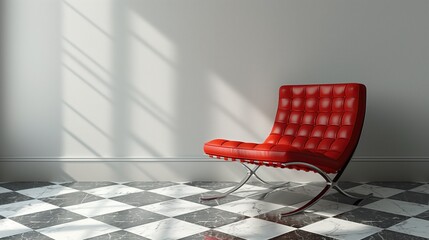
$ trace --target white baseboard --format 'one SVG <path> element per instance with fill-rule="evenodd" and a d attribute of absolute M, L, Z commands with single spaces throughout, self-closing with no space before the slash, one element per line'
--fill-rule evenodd
<path fill-rule="evenodd" d="M 181 158 L 175 159 L 171 158 L 155 159 L 126 158 L 122 159 L 115 158 L 81 159 L 68 158 L 54 159 L 28 158 L 21 158 L 17 159 L 0 159 L 0 181 L 105 181 L 236 181 L 241 180 L 245 171 L 239 164 L 220 160 L 212 160 L 195 158 L 188 160 Z M 341 180 L 364 182 L 375 181 L 410 181 L 429 182 L 429 159 L 423 158 L 395 159 L 381 158 L 354 158 L 342 176 Z M 297 181 L 301 182 L 318 181 L 324 180 L 317 174 L 291 170 L 268 168 L 260 168 L 259 175 L 269 181 Z"/>

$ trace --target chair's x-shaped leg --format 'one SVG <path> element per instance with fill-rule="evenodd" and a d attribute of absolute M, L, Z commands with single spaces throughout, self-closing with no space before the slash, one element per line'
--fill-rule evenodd
<path fill-rule="evenodd" d="M 243 186 L 251 177 L 253 175 L 260 181 L 264 183 L 268 184 L 268 183 L 261 179 L 256 173 L 256 172 L 260 166 L 258 165 L 252 169 L 249 167 L 243 164 L 242 165 L 247 169 L 247 173 L 246 176 L 242 179 L 240 183 L 231 189 L 224 193 L 216 195 L 206 196 L 201 196 L 200 199 L 203 200 L 210 200 L 217 199 L 225 197 L 234 192 Z"/>
<path fill-rule="evenodd" d="M 311 164 L 306 163 L 302 162 L 290 162 L 283 164 L 284 166 L 297 165 L 305 166 L 313 170 L 318 173 L 324 178 L 326 182 L 326 186 L 312 199 L 302 206 L 297 209 L 281 214 L 283 216 L 287 216 L 299 213 L 310 207 L 316 203 L 332 188 L 336 190 L 341 194 L 350 198 L 356 199 L 354 205 L 358 204 L 363 200 L 373 195 L 371 194 L 361 197 L 354 196 L 346 192 L 339 187 L 336 182 L 337 178 L 333 180 L 323 171 L 319 168 Z M 217 199 L 225 197 L 234 192 L 240 188 L 253 176 L 263 183 L 272 186 L 270 187 L 271 191 L 277 188 L 283 187 L 289 183 L 277 185 L 273 185 L 265 181 L 259 177 L 256 173 L 260 166 L 258 165 L 252 169 L 246 165 L 242 163 L 242 165 L 247 169 L 247 173 L 240 183 L 231 189 L 224 193 L 216 195 L 204 196 L 199 197 L 202 200 L 210 200 Z"/>

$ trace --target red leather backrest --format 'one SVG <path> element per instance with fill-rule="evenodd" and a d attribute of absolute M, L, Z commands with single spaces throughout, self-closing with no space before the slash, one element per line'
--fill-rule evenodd
<path fill-rule="evenodd" d="M 280 87 L 278 108 L 274 125 L 270 134 L 265 141 L 265 143 L 290 145 L 297 148 L 319 152 L 334 159 L 346 161 L 351 157 L 359 139 L 363 124 L 366 104 L 366 89 L 364 85 L 356 83 L 347 83 L 345 84 L 292 85 L 287 85 Z"/>

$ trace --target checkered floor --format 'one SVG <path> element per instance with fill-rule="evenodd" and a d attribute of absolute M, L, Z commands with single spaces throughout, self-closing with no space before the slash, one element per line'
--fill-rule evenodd
<path fill-rule="evenodd" d="M 266 195 L 262 194 L 266 187 L 259 183 L 250 183 L 234 194 L 220 200 L 200 201 L 199 195 L 226 191 L 236 184 L 229 182 L 194 182 L 184 183 L 162 182 L 132 182 L 124 183 L 102 182 L 79 182 L 61 183 L 39 182 L 0 182 L 0 239 L 170 239 L 397 239 L 429 239 L 429 183 L 402 182 L 396 183 L 373 182 L 364 184 L 345 182 L 340 185 L 349 192 L 359 194 L 373 193 L 373 197 L 366 200 L 358 207 L 351 205 L 350 200 L 335 192 L 331 192 L 305 213 L 281 218 L 279 213 L 295 208 L 310 195 L 317 193 L 322 187 L 317 184 L 291 184 L 286 196 L 285 191 L 276 191 Z"/>

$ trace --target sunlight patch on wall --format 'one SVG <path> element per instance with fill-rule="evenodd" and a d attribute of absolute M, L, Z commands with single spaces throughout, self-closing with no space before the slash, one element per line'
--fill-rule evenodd
<path fill-rule="evenodd" d="M 226 138 L 244 141 L 259 142 L 263 141 L 266 136 L 269 132 L 272 122 L 268 117 L 255 106 L 252 106 L 247 99 L 260 97 L 253 92 L 245 93 L 250 96 L 244 96 L 230 85 L 229 85 L 227 80 L 214 73 L 208 74 L 210 90 L 212 97 L 210 117 L 210 134 L 217 138 Z M 261 129 L 260 126 L 266 126 L 266 129 Z"/>
<path fill-rule="evenodd" d="M 62 8 L 63 17 L 62 58 L 62 112 L 63 126 L 62 155 L 68 157 L 97 157 L 110 155 L 111 147 L 110 134 L 112 105 L 111 92 L 112 79 L 109 71 L 113 57 L 111 51 L 112 45 L 109 13 L 111 11 L 109 2 L 103 1 L 63 1 Z"/>
<path fill-rule="evenodd" d="M 177 82 L 175 65 L 176 57 L 176 49 L 173 43 L 164 35 L 147 21 L 140 15 L 130 9 L 129 15 L 130 33 L 129 59 L 130 81 L 130 94 L 131 102 L 130 119 L 131 123 L 130 130 L 130 135 L 131 139 L 129 149 L 129 156 L 154 156 L 159 157 L 172 156 L 174 153 L 174 135 L 175 127 L 174 114 L 176 110 L 174 106 Z"/>

